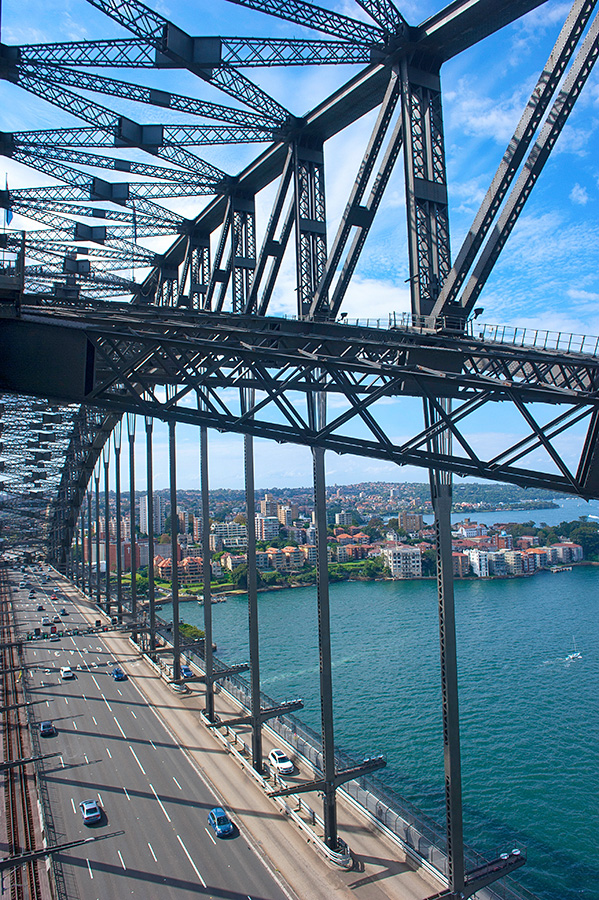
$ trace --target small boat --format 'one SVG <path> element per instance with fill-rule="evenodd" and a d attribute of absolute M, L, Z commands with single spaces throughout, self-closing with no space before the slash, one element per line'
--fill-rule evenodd
<path fill-rule="evenodd" d="M 582 659 L 582 653 L 577 649 L 575 641 L 573 637 L 573 650 L 566 657 L 566 661 L 570 661 L 580 659 Z"/>

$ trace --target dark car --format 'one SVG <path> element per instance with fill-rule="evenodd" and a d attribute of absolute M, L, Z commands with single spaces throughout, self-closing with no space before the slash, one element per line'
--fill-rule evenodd
<path fill-rule="evenodd" d="M 45 611 L 45 608 L 43 604 L 39 604 L 37 607 L 37 611 Z"/>
<path fill-rule="evenodd" d="M 52 722 L 48 720 L 40 722 L 39 730 L 40 736 L 46 737 L 55 736 L 56 730 Z"/>
<path fill-rule="evenodd" d="M 210 812 L 208 816 L 208 823 L 213 829 L 217 837 L 224 837 L 233 834 L 234 830 L 233 824 L 222 807 L 215 807 Z"/>
<path fill-rule="evenodd" d="M 65 607 L 61 608 L 60 613 L 61 616 L 64 616 L 69 615 Z"/>
<path fill-rule="evenodd" d="M 112 672 L 112 676 L 115 681 L 121 681 L 126 680 L 127 677 L 125 673 L 121 668 L 117 666 Z"/>

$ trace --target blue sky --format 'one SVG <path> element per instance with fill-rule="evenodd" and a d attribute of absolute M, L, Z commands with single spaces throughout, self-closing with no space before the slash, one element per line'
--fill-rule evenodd
<path fill-rule="evenodd" d="M 478 303 L 485 308 L 481 321 L 587 334 L 599 335 L 599 72 L 594 71 Z M 452 251 L 458 250 L 568 12 L 570 3 L 553 0 L 445 65 L 442 72 Z M 387 190 L 344 307 L 350 317 L 381 316 L 409 310 L 403 167 L 400 159 Z M 9 44 L 128 36 L 127 32 L 82 0 L 4 0 L 2 11 L 2 41 Z M 192 34 L 327 37 L 292 24 L 219 0 L 192 2 L 157 2 L 155 9 Z M 358 70 L 347 67 L 247 70 L 252 79 L 298 116 L 306 112 Z M 372 126 L 373 113 L 327 143 L 325 155 L 329 233 L 331 241 Z M 0 129 L 7 131 L 75 125 L 78 120 L 11 84 L 0 82 Z M 311 477 L 310 451 L 283 445 L 268 446 L 257 455 L 256 485 L 309 484 Z M 425 480 L 426 472 L 327 454 L 328 481 L 340 483 L 367 480 Z M 185 72 L 116 71 L 113 76 L 228 104 L 230 99 Z M 241 486 L 243 479 L 242 438 L 214 434 L 211 466 L 213 486 Z M 211 147 L 201 154 L 227 172 L 236 173 L 256 155 L 262 145 L 246 147 Z M 197 435 L 182 426 L 179 430 L 180 484 L 191 487 L 197 486 Z M 473 423 L 473 440 L 490 445 L 517 425 L 512 414 L 501 409 L 501 417 Z M 293 259 L 286 259 L 271 311 L 293 313 L 295 300 Z M 2 158 L 0 180 L 6 171 L 11 188 L 49 183 L 45 176 Z M 440 2 L 399 3 L 399 9 L 410 24 L 417 24 L 443 7 Z M 142 121 L 186 121 L 160 109 L 122 105 L 118 110 Z M 275 185 L 258 197 L 258 237 L 263 234 Z M 403 432 L 396 424 L 412 414 L 413 404 L 388 410 L 388 433 Z M 166 486 L 166 447 L 162 429 L 157 426 L 157 454 L 165 456 L 165 465 L 157 467 L 157 486 Z M 358 4 L 327 2 L 328 8 L 369 21 Z M 184 201 L 178 208 L 188 216 L 198 212 L 204 201 Z M 98 102 L 111 105 L 112 99 L 98 97 Z M 16 216 L 11 227 L 23 227 Z"/>

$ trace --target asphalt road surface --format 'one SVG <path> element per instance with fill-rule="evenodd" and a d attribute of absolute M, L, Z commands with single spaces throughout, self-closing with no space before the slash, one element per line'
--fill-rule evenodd
<path fill-rule="evenodd" d="M 134 659 L 124 666 L 128 679 L 118 682 L 111 676 L 116 663 L 100 635 L 81 635 L 25 644 L 31 691 L 37 721 L 51 720 L 56 728 L 55 736 L 40 738 L 41 752 L 59 752 L 61 756 L 45 761 L 46 780 L 58 843 L 91 837 L 102 838 L 60 854 L 68 895 L 83 900 L 119 900 L 131 896 L 181 899 L 201 896 L 223 900 L 287 900 L 295 896 L 260 855 L 247 833 L 237 825 L 232 838 L 218 839 L 206 823 L 209 810 L 223 802 L 155 714 L 135 684 L 136 670 L 143 664 Z M 57 629 L 87 624 L 51 577 L 29 571 L 22 577 L 27 587 L 13 586 L 20 631 L 41 625 L 42 616 L 61 617 Z M 84 799 L 97 799 L 103 812 L 100 823 L 84 825 L 79 805 Z M 59 670 L 68 665 L 76 675 L 73 679 L 63 680 Z M 35 589 L 35 596 L 29 600 L 29 588 Z M 64 606 L 69 615 L 59 616 Z"/>

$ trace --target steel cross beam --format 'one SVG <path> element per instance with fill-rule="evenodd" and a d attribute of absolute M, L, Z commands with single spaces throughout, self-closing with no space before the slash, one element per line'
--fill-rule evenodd
<path fill-rule="evenodd" d="M 560 354 L 463 338 L 422 335 L 398 329 L 386 332 L 348 326 L 204 313 L 192 318 L 183 311 L 165 311 L 159 323 L 154 309 L 151 314 L 124 308 L 120 314 L 87 311 L 83 317 L 54 309 L 49 317 L 27 309 L 19 320 L 4 320 L 0 335 L 0 389 L 13 390 L 16 382 L 28 393 L 92 404 L 116 416 L 127 411 L 315 447 L 465 474 L 591 496 L 599 494 L 599 473 L 593 444 L 598 397 L 599 359 L 581 354 Z M 486 405 L 496 402 L 510 403 L 521 418 L 522 436 L 487 455 L 474 447 L 465 428 Z M 396 442 L 387 435 L 378 401 L 427 397 L 440 414 L 433 423 L 413 421 L 414 435 Z M 344 402 L 327 424 L 315 428 L 304 403 L 315 389 Z M 575 471 L 570 469 L 555 448 L 555 439 L 573 429 L 587 429 Z M 68 385 L 51 363 L 55 341 L 60 341 L 62 359 L 71 359 Z M 442 433 L 452 434 L 455 448 L 451 453 L 430 451 L 431 438 Z M 27 355 L 41 352 L 50 358 L 41 378 L 28 368 Z M 243 390 L 257 390 L 256 406 L 244 412 L 234 397 Z M 542 449 L 546 468 L 531 465 L 531 453 Z M 197 395 L 202 401 L 202 409 L 190 408 L 188 398 Z M 165 399 L 159 385 L 173 385 L 173 397 Z M 437 398 L 452 398 L 452 410 L 443 410 Z"/>

